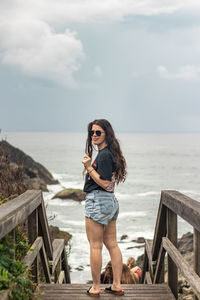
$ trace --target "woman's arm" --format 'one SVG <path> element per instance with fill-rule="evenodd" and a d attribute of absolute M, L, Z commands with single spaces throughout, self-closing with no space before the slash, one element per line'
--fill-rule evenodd
<path fill-rule="evenodd" d="M 84 156 L 84 158 L 82 162 L 87 170 L 87 171 L 92 179 L 100 186 L 104 189 L 106 190 L 106 188 L 110 185 L 111 181 L 100 179 L 100 174 L 97 172 L 95 170 L 91 165 L 91 159 L 88 155 Z"/>

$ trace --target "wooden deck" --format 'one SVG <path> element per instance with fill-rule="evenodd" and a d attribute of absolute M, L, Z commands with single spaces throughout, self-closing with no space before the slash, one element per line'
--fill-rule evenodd
<path fill-rule="evenodd" d="M 175 299 L 170 289 L 167 284 L 152 284 L 148 285 L 140 284 L 133 285 L 129 284 L 125 285 L 122 285 L 125 291 L 125 295 L 122 296 L 109 294 L 103 291 L 104 287 L 109 286 L 101 284 L 101 288 L 102 292 L 100 297 L 95 297 L 96 299 L 105 299 L 109 300 L 120 299 L 127 300 L 125 299 L 151 300 L 155 299 L 164 300 L 175 300 Z M 87 300 L 93 298 L 86 294 L 86 290 L 92 285 L 88 284 L 41 284 L 39 286 L 40 292 L 39 299 L 44 300 L 56 300 L 54 299 L 63 300 Z"/>

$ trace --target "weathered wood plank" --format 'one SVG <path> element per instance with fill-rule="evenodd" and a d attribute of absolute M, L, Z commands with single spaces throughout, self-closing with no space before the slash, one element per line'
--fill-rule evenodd
<path fill-rule="evenodd" d="M 37 256 L 39 252 L 42 247 L 43 243 L 42 237 L 38 237 L 34 242 L 27 254 L 24 258 L 22 262 L 30 267 L 33 263 Z"/>
<path fill-rule="evenodd" d="M 125 295 L 123 297 L 124 300 L 128 299 L 149 300 L 157 299 L 164 300 L 175 300 L 175 299 L 168 286 L 164 284 L 162 285 L 158 284 L 156 285 L 131 284 L 127 285 L 121 285 L 125 291 Z M 64 285 L 56 284 L 52 285 L 39 285 L 39 289 L 40 289 L 42 293 L 39 299 L 57 299 L 55 298 L 68 300 L 75 299 L 83 299 L 87 300 L 88 296 L 86 292 L 90 285 L 86 284 L 62 284 Z M 119 296 L 111 295 L 104 292 L 103 290 L 107 285 L 103 284 L 105 285 L 101 285 L 101 299 L 119 299 Z"/>
<path fill-rule="evenodd" d="M 28 235 L 29 243 L 33 244 L 33 243 L 36 239 L 38 236 L 38 212 L 37 207 L 28 217 Z"/>
<path fill-rule="evenodd" d="M 64 271 L 61 271 L 58 277 L 58 279 L 57 283 L 59 284 L 66 283 L 65 276 L 65 275 Z"/>
<path fill-rule="evenodd" d="M 47 283 L 51 283 L 51 277 L 50 273 L 48 260 L 46 254 L 44 244 L 42 244 L 42 246 L 40 250 L 41 262 L 42 264 L 45 277 Z"/>
<path fill-rule="evenodd" d="M 200 232 L 199 232 L 194 228 L 193 240 L 194 256 L 194 270 L 200 277 Z M 195 295 L 195 300 L 199 300 L 198 299 Z"/>
<path fill-rule="evenodd" d="M 18 225 L 28 218 L 28 216 L 38 207 L 41 202 L 41 191 L 31 190 L 26 191 L 26 192 L 12 200 L 6 203 L 1 206 L 0 215 L 0 239 L 10 232 L 12 230 Z"/>
<path fill-rule="evenodd" d="M 157 217 L 155 230 L 153 242 L 152 253 L 152 257 L 153 261 L 156 261 L 158 257 L 159 252 L 162 240 L 162 237 L 166 235 L 166 206 L 164 205 L 163 204 L 162 200 L 164 191 L 163 193 L 163 190 L 161 193 L 161 198 L 158 211 Z"/>
<path fill-rule="evenodd" d="M 143 264 L 142 273 L 141 283 L 146 283 L 145 276 L 146 278 L 146 272 L 149 272 L 149 267 L 147 254 L 146 249 L 146 247 L 145 247 Z"/>
<path fill-rule="evenodd" d="M 161 283 L 160 277 L 161 275 L 162 269 L 163 271 L 164 261 L 166 251 L 163 247 L 162 243 L 161 245 L 158 258 L 157 264 L 154 277 L 153 283 L 155 284 L 157 283 Z"/>
<path fill-rule="evenodd" d="M 53 248 L 53 260 L 48 262 L 51 264 L 52 268 L 52 274 L 53 274 L 58 263 L 62 253 L 65 245 L 64 243 L 64 239 L 54 239 L 52 246 Z"/>
<path fill-rule="evenodd" d="M 176 191 L 164 190 L 166 191 L 162 191 L 162 203 L 168 207 L 168 208 L 188 222 L 190 224 L 199 231 L 200 231 L 200 202 L 196 201 L 185 195 L 177 191 Z"/>
<path fill-rule="evenodd" d="M 38 209 L 36 208 L 28 217 L 28 238 L 30 243 L 33 244 L 36 239 L 37 239 L 38 235 Z M 33 262 L 32 263 L 32 267 L 30 271 L 33 277 L 33 281 L 34 281 L 37 283 L 39 279 L 39 259 L 38 254 L 40 249 L 34 249 L 36 256 Z M 37 244 L 33 245 L 36 246 L 37 246 Z"/>
<path fill-rule="evenodd" d="M 200 278 L 180 253 L 177 249 L 171 242 L 169 239 L 164 237 L 163 240 L 163 246 L 174 262 L 177 265 L 181 272 L 189 283 L 192 288 L 197 296 L 200 297 Z"/>
<path fill-rule="evenodd" d="M 13 253 L 12 258 L 15 259 L 15 245 L 16 231 L 14 228 L 9 234 L 12 240 L 12 243 L 10 243 L 10 247 L 14 250 Z"/>
<path fill-rule="evenodd" d="M 0 293 L 0 300 L 9 300 L 10 297 L 9 296 L 10 291 L 8 290 L 2 293 Z"/>
<path fill-rule="evenodd" d="M 149 272 L 146 272 L 145 277 L 145 281 L 146 279 L 147 284 L 152 284 L 152 280 Z"/>
<path fill-rule="evenodd" d="M 152 242 L 153 244 L 152 240 L 145 240 L 146 253 L 148 258 L 149 272 L 152 279 L 153 279 L 153 272 L 154 274 L 153 266 L 155 263 L 152 259 Z"/>
<path fill-rule="evenodd" d="M 152 291 L 157 292 L 155 291 L 160 291 L 161 293 L 167 289 L 169 289 L 170 290 L 167 284 L 165 283 L 163 284 L 152 284 L 148 285 L 140 284 L 122 284 L 122 287 L 126 288 L 126 291 L 128 291 L 132 292 L 133 289 L 137 291 L 137 290 Z M 78 289 L 82 290 L 83 288 L 87 288 L 91 286 L 91 284 L 68 284 L 62 285 L 54 284 L 48 285 L 50 284 L 42 284 L 44 283 L 38 285 L 44 287 L 42 288 L 53 289 L 69 289 L 69 290 Z M 105 284 L 101 284 L 101 288 L 103 289 L 105 287 L 109 285 Z"/>
<path fill-rule="evenodd" d="M 65 274 L 66 283 L 70 284 L 71 283 L 70 272 L 68 262 L 65 248 L 64 247 L 62 254 L 62 269 L 64 270 Z"/>
<path fill-rule="evenodd" d="M 170 256 L 168 254 L 168 284 L 170 288 L 176 299 L 178 298 L 178 285 L 177 287 L 178 281 L 178 273 L 176 264 Z M 167 236 L 168 238 L 175 247 L 177 248 L 177 217 L 176 213 L 175 213 L 168 208 L 167 211 Z"/>
<path fill-rule="evenodd" d="M 45 207 L 44 204 L 43 198 L 42 197 L 40 206 L 38 207 L 39 219 L 39 235 L 40 233 L 43 237 L 44 245 L 46 250 L 47 256 L 49 260 L 53 260 L 53 252 L 52 243 L 50 237 L 48 224 Z"/>

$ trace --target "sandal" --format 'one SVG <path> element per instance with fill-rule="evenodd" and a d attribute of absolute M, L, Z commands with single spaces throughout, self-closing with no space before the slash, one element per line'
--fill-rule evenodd
<path fill-rule="evenodd" d="M 100 292 L 96 293 L 90 292 L 90 291 L 92 287 L 92 286 L 87 290 L 87 294 L 92 297 L 96 297 L 100 296 Z"/>
<path fill-rule="evenodd" d="M 113 290 L 111 286 L 109 287 L 107 287 L 103 290 L 107 293 L 111 293 L 117 295 L 124 295 L 124 290 L 116 291 L 118 290 Z"/>

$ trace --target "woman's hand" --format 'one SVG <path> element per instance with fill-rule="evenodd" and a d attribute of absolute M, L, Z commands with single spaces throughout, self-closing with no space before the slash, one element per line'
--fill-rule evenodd
<path fill-rule="evenodd" d="M 104 189 L 106 190 L 106 189 L 111 183 L 111 181 L 105 180 L 100 179 L 100 176 L 91 165 L 91 158 L 89 156 L 85 155 L 82 162 L 88 173 L 96 183 Z"/>
<path fill-rule="evenodd" d="M 88 170 L 88 168 L 92 167 L 91 166 L 91 158 L 89 156 L 85 155 L 83 161 L 82 162 L 85 168 Z"/>

